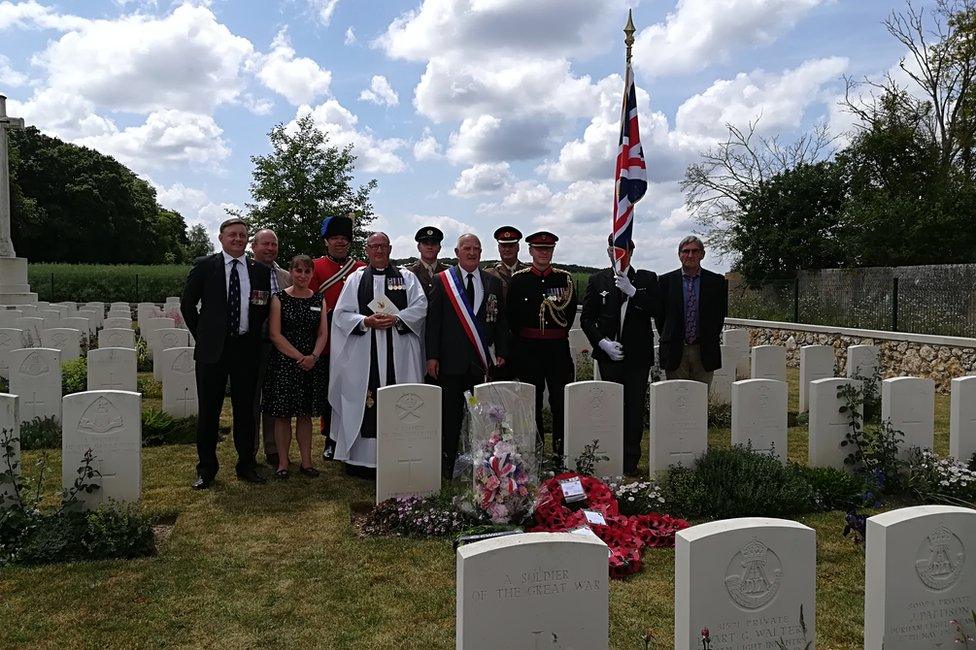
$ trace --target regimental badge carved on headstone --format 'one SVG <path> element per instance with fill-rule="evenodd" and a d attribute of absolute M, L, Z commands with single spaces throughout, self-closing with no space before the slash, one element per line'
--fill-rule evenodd
<path fill-rule="evenodd" d="M 671 403 L 673 411 L 681 413 L 688 409 L 689 391 L 685 386 L 680 388 L 676 389 L 672 404 Z"/>
<path fill-rule="evenodd" d="M 591 417 L 596 418 L 601 416 L 606 398 L 604 390 L 598 387 L 596 388 L 591 388 L 589 392 L 589 400 Z"/>
<path fill-rule="evenodd" d="M 754 539 L 744 547 L 731 559 L 726 573 L 725 584 L 729 595 L 735 604 L 746 610 L 754 610 L 764 606 L 773 601 L 777 594 L 783 579 L 783 569 L 778 555 L 758 538 Z"/>
<path fill-rule="evenodd" d="M 411 424 L 420 421 L 421 416 L 418 412 L 424 405 L 424 400 L 418 395 L 411 392 L 400 397 L 396 403 L 396 412 L 399 420 L 407 424 Z"/>
<path fill-rule="evenodd" d="M 78 423 L 78 430 L 98 434 L 103 434 L 122 427 L 124 423 L 124 419 L 116 407 L 106 397 L 99 397 L 84 411 Z"/>
<path fill-rule="evenodd" d="M 959 578 L 965 565 L 966 559 L 964 546 L 957 535 L 944 526 L 941 526 L 923 540 L 919 547 L 915 564 L 916 571 L 921 581 L 928 587 L 937 591 L 943 591 L 953 586 Z"/>
<path fill-rule="evenodd" d="M 24 360 L 21 365 L 20 371 L 26 375 L 34 377 L 40 376 L 50 372 L 51 368 L 39 353 L 34 352 L 28 355 Z"/>
<path fill-rule="evenodd" d="M 194 361 L 193 361 L 191 353 L 187 351 L 182 351 L 173 362 L 172 369 L 175 372 L 183 374 L 193 373 L 195 369 Z"/>

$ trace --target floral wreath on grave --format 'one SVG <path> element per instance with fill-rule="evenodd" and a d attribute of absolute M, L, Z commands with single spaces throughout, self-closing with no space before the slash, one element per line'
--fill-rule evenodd
<path fill-rule="evenodd" d="M 631 516 L 621 515 L 617 501 L 607 484 L 597 478 L 572 472 L 565 472 L 545 481 L 539 488 L 534 515 L 536 524 L 527 531 L 534 532 L 560 532 L 588 529 L 607 544 L 610 551 L 609 568 L 611 578 L 619 578 L 639 572 L 642 567 L 642 551 L 646 548 L 669 548 L 674 546 L 674 537 L 676 532 L 689 526 L 686 520 L 672 517 L 666 514 L 652 513 Z M 562 487 L 565 482 L 579 480 L 585 495 L 584 499 L 568 504 Z M 595 523 L 588 519 L 585 510 L 602 515 L 605 524 Z"/>

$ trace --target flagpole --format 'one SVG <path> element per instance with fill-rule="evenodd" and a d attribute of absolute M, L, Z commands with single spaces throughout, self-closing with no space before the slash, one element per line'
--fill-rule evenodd
<path fill-rule="evenodd" d="M 634 36 L 636 29 L 632 17 L 632 9 L 628 9 L 628 20 L 623 30 L 625 37 L 624 41 L 626 48 L 626 65 L 628 69 L 631 64 L 632 54 L 632 47 L 635 41 Z M 611 267 L 618 276 L 624 274 L 619 267 L 613 247 L 611 245 L 608 249 L 608 255 L 611 262 Z M 624 98 L 624 103 L 626 103 L 626 94 Z M 625 86 L 625 94 L 626 92 L 626 84 Z"/>

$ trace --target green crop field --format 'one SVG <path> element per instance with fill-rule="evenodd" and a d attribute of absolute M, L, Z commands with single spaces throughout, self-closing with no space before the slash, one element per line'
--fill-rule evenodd
<path fill-rule="evenodd" d="M 28 276 L 32 291 L 36 292 L 40 300 L 51 302 L 66 301 L 138 302 L 142 301 L 163 302 L 167 296 L 179 296 L 190 267 L 183 265 L 107 265 L 85 264 L 29 264 Z"/>

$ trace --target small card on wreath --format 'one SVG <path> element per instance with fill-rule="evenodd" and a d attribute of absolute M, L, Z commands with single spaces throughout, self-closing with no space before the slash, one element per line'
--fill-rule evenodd
<path fill-rule="evenodd" d="M 395 316 L 399 314 L 399 310 L 385 294 L 381 294 L 373 299 L 367 306 L 376 314 L 385 314 Z"/>
<path fill-rule="evenodd" d="M 564 499 L 566 503 L 572 503 L 581 501 L 586 499 L 586 495 L 579 477 L 575 477 L 565 480 L 561 480 L 560 484 Z"/>
<path fill-rule="evenodd" d="M 588 523 L 594 525 L 607 525 L 605 518 L 602 513 L 590 510 L 583 510 L 584 515 Z"/>

